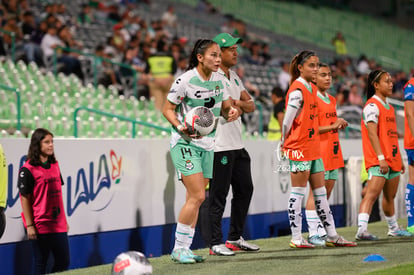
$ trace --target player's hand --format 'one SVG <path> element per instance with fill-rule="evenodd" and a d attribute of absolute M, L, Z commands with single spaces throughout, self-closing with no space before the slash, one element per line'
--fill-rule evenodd
<path fill-rule="evenodd" d="M 285 159 L 286 158 L 285 153 L 283 148 L 284 146 L 284 141 L 283 137 L 279 143 L 278 142 L 277 149 L 278 159 L 281 160 Z"/>
<path fill-rule="evenodd" d="M 230 106 L 230 109 L 228 113 L 228 116 L 227 121 L 229 122 L 234 121 L 240 116 L 241 112 L 236 108 L 232 106 L 231 108 Z"/>
<path fill-rule="evenodd" d="M 387 174 L 389 170 L 389 167 L 386 161 L 387 160 L 380 160 L 379 163 L 380 169 L 380 173 L 383 174 Z"/>
<path fill-rule="evenodd" d="M 32 240 L 36 240 L 37 238 L 37 231 L 35 227 L 36 226 L 31 226 L 27 227 L 27 234 L 29 239 Z"/>
<path fill-rule="evenodd" d="M 189 131 L 188 127 L 184 124 L 185 125 L 181 124 L 176 127 L 179 132 L 180 133 L 181 133 L 193 139 L 199 139 L 203 137 L 201 136 L 196 133 L 193 134 L 189 132 Z"/>
<path fill-rule="evenodd" d="M 405 172 L 405 166 L 403 162 L 402 165 L 401 174 L 404 174 Z"/>
<path fill-rule="evenodd" d="M 344 129 L 348 126 L 348 122 L 344 119 L 340 118 L 338 118 L 337 122 L 338 120 L 340 124 L 338 128 L 339 129 Z"/>
<path fill-rule="evenodd" d="M 332 130 L 342 129 L 346 128 L 348 125 L 347 121 L 341 118 L 338 118 L 333 125 L 332 125 L 334 129 Z"/>
<path fill-rule="evenodd" d="M 182 133 L 189 136 L 189 134 L 187 126 L 185 124 L 181 124 L 176 127 L 176 128 L 179 133 Z"/>

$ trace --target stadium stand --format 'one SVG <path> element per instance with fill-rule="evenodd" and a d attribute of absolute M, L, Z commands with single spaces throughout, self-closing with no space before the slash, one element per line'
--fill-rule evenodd
<path fill-rule="evenodd" d="M 113 87 L 106 88 L 101 85 L 95 88 L 91 83 L 85 86 L 73 74 L 69 77 L 60 72 L 56 77 L 50 72 L 44 75 L 39 69 L 35 63 L 30 63 L 28 67 L 22 60 L 15 63 L 8 59 L 0 68 L 1 76 L 1 82 L 10 87 L 16 87 L 20 94 L 21 116 L 21 131 L 25 136 L 32 130 L 38 127 L 43 127 L 54 129 L 55 135 L 69 137 L 73 136 L 74 114 L 75 109 L 81 106 L 108 112 L 134 120 L 142 121 L 168 127 L 168 123 L 154 107 L 153 101 L 148 101 L 144 98 L 138 99 L 132 97 L 128 99 L 118 95 L 118 91 Z M 79 137 L 132 137 L 130 123 L 121 122 L 117 119 L 100 115 L 85 111 L 80 111 L 78 117 Z M 6 103 L 2 109 L 2 118 L 0 126 L 5 130 L 10 130 L 11 137 L 18 137 L 15 133 L 17 123 L 16 119 L 17 113 L 16 95 L 3 89 L 0 93 L 1 100 Z M 147 127 L 140 127 L 136 134 L 140 137 L 152 137 L 166 135 L 165 131 L 151 129 Z"/>
<path fill-rule="evenodd" d="M 317 52 L 322 56 L 329 58 L 332 54 L 333 47 L 328 51 L 331 39 L 335 32 L 340 30 L 346 38 L 348 50 L 351 55 L 356 57 L 363 53 L 379 60 L 387 66 L 408 71 L 412 67 L 414 56 L 408 49 L 414 38 L 412 30 L 401 28 L 384 20 L 379 19 L 347 10 L 339 10 L 320 5 L 312 6 L 302 4 L 292 1 L 262 1 L 259 6 L 256 1 L 242 0 L 230 1 L 214 0 L 210 2 L 219 7 L 223 13 L 231 13 L 252 25 L 275 33 L 297 38 L 299 42 L 296 47 L 301 48 L 301 43 L 309 42 L 326 50 Z M 196 0 L 178 0 L 176 1 L 196 6 Z M 291 45 L 288 41 L 281 37 L 280 44 Z M 291 53 L 298 52 L 293 48 Z"/>
<path fill-rule="evenodd" d="M 34 128 L 42 126 L 55 129 L 56 135 L 69 137 L 74 135 L 74 111 L 80 106 L 114 114 L 111 118 L 79 109 L 77 120 L 79 137 L 165 137 L 166 131 L 152 127 L 146 127 L 145 123 L 163 128 L 169 125 L 154 107 L 153 101 L 141 96 L 134 88 L 134 79 L 119 74 L 123 53 L 114 49 L 113 41 L 114 31 L 122 21 L 124 34 L 131 37 L 134 33 L 139 35 L 139 57 L 144 61 L 158 34 L 171 44 L 175 41 L 186 41 L 181 49 L 183 54 L 188 53 L 190 46 L 200 37 L 210 38 L 222 31 L 231 31 L 247 40 L 241 51 L 240 62 L 246 73 L 244 81 L 252 84 L 259 93 L 255 95 L 258 108 L 255 113 L 243 117 L 248 134 L 251 138 L 262 137 L 271 113 L 270 91 L 278 85 L 277 77 L 281 69 L 280 62 L 290 60 L 293 54 L 302 49 L 314 49 L 323 61 L 329 63 L 334 71 L 334 93 L 346 95 L 351 85 L 358 82 L 363 97 L 363 82 L 358 75 L 356 57 L 362 53 L 367 53 L 383 64 L 379 65 L 370 59 L 370 69 L 381 66 L 395 70 L 408 70 L 413 58 L 411 51 L 407 48 L 413 38 L 412 32 L 364 15 L 322 7 L 316 8 L 286 1 L 264 1 L 259 5 L 254 1 L 210 1 L 220 9 L 213 12 L 197 10 L 199 2 L 194 0 L 169 1 L 174 4 L 177 16 L 177 26 L 155 27 L 167 6 L 165 1 L 138 2 L 133 6 L 96 5 L 91 8 L 91 20 L 82 22 L 79 18 L 86 4 L 83 0 L 62 0 L 60 5 L 42 1 L 31 3 L 30 8 L 39 23 L 48 20 L 50 13 L 69 28 L 74 38 L 83 46 L 79 49 L 72 48 L 68 51 L 74 54 L 81 64 L 83 80 L 71 74 L 64 75 L 62 67 L 66 65 L 52 57 L 44 59 L 46 64 L 29 63 L 25 57 L 15 63 L 16 51 L 22 51 L 22 47 L 6 47 L 7 55 L 1 62 L 0 83 L 10 89 L 0 89 L 0 97 L 5 104 L 1 111 L 0 127 L 4 136 L 16 137 L 28 135 Z M 349 53 L 354 58 L 349 58 L 349 63 L 337 58 L 330 40 L 337 30 L 341 30 L 345 37 Z M 249 49 L 254 42 L 267 44 L 270 48 L 270 58 L 267 63 L 251 60 Z M 340 114 L 354 125 L 359 125 L 360 107 L 349 105 L 345 97 L 344 102 L 338 108 Z M 97 78 L 98 63 L 109 65 L 102 70 L 112 69 L 113 75 L 112 84 L 99 85 Z M 131 122 L 121 121 L 115 116 L 120 116 L 136 121 L 144 121 L 133 134 Z M 358 137 L 359 133 L 356 127 L 344 133 L 344 137 Z M 145 87 L 145 75 L 137 73 L 140 88 Z M 95 51 L 100 44 L 104 46 L 104 56 L 95 55 Z M 14 89 L 19 91 L 21 99 L 20 106 L 16 102 Z M 54 50 L 57 58 L 66 51 Z M 16 121 L 19 113 L 21 117 L 21 125 Z M 307 21 L 312 17 L 312 25 Z"/>

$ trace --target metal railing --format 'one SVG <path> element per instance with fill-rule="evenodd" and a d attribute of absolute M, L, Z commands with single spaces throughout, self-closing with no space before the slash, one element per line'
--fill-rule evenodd
<path fill-rule="evenodd" d="M 113 118 L 116 118 L 120 120 L 125 121 L 132 123 L 132 138 L 136 138 L 136 124 L 137 124 L 152 128 L 168 132 L 170 129 L 160 126 L 152 124 L 147 122 L 136 120 L 126 117 L 106 112 L 96 109 L 85 107 L 79 107 L 75 109 L 73 118 L 74 126 L 74 137 L 77 138 L 78 136 L 78 120 L 77 122 L 78 112 L 81 110 L 94 113 L 105 116 Z"/>
<path fill-rule="evenodd" d="M 12 41 L 11 46 L 11 57 L 13 62 L 15 62 L 16 43 L 16 36 L 15 32 L 11 32 L 3 29 L 0 29 L 0 32 L 4 33 L 11 36 Z"/>
<path fill-rule="evenodd" d="M 355 130 L 361 132 L 361 128 L 360 125 L 355 124 L 351 124 L 351 123 L 344 129 L 345 133 L 345 138 L 348 139 L 349 137 L 349 131 L 351 130 Z"/>
<path fill-rule="evenodd" d="M 404 101 L 392 98 L 387 98 L 388 103 L 389 103 L 394 106 L 401 108 L 404 108 Z"/>
<path fill-rule="evenodd" d="M 110 59 L 106 58 L 100 57 L 91 53 L 86 53 L 75 49 L 64 47 L 58 47 L 54 48 L 54 52 L 52 57 L 53 59 L 53 72 L 55 76 L 57 75 L 58 65 L 58 52 L 63 51 L 75 53 L 93 59 L 92 67 L 93 75 L 93 83 L 94 87 L 98 87 L 98 62 L 101 63 L 105 62 L 114 65 L 128 69 L 132 72 L 133 80 L 133 94 L 136 98 L 138 94 L 138 72 L 131 66 L 127 64 L 123 63 L 116 62 Z"/>
<path fill-rule="evenodd" d="M 6 91 L 14 92 L 16 95 L 16 106 L 17 112 L 16 116 L 17 120 L 17 125 L 16 127 L 20 132 L 21 128 L 21 99 L 20 92 L 15 88 L 10 87 L 2 84 L 0 84 L 0 89 L 2 89 Z"/>

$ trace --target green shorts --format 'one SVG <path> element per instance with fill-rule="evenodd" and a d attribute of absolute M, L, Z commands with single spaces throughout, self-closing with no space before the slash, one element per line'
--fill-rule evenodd
<path fill-rule="evenodd" d="M 297 161 L 289 160 L 290 166 L 290 171 L 293 172 L 306 171 L 310 170 L 311 175 L 312 174 L 320 172 L 324 172 L 324 167 L 323 163 L 322 158 L 320 158 L 315 160 L 309 161 Z"/>
<path fill-rule="evenodd" d="M 214 151 L 207 151 L 203 149 L 190 144 L 188 145 L 177 143 L 171 150 L 171 157 L 174 165 L 177 171 L 183 175 L 187 176 L 199 173 L 203 173 L 204 178 L 212 178 L 213 173 L 214 155 Z"/>
<path fill-rule="evenodd" d="M 368 169 L 368 180 L 371 180 L 373 175 L 374 176 L 383 177 L 387 180 L 393 179 L 401 174 L 401 171 L 393 171 L 393 170 L 389 168 L 388 172 L 386 174 L 382 174 L 380 171 L 380 167 L 378 166 L 373 166 Z"/>
<path fill-rule="evenodd" d="M 324 179 L 327 180 L 338 180 L 338 169 L 333 169 L 335 170 L 325 171 Z"/>

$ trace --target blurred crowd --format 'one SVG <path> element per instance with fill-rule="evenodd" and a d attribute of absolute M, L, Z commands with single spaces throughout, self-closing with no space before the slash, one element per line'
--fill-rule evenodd
<path fill-rule="evenodd" d="M 138 92 L 135 96 L 156 97 L 158 102 L 157 108 L 162 108 L 162 100 L 174 78 L 186 71 L 189 53 L 192 47 L 187 37 L 177 35 L 178 20 L 174 5 L 165 5 L 161 17 L 149 22 L 141 17 L 137 11 L 144 5 L 151 5 L 150 0 L 142 1 L 135 0 L 107 1 L 89 0 L 82 5 L 77 14 L 70 13 L 64 3 L 22 0 L 2 0 L 0 6 L 0 18 L 3 32 L 0 37 L 0 55 L 10 55 L 14 42 L 16 60 L 21 59 L 27 62 L 35 62 L 41 69 L 50 70 L 53 65 L 53 57 L 56 52 L 59 71 L 68 74 L 75 74 L 86 83 L 91 79 L 91 63 L 95 62 L 98 73 L 98 83 L 106 86 L 113 85 L 119 88 L 120 93 L 125 92 L 132 79 L 137 80 Z M 271 48 L 272 42 L 266 37 L 262 37 L 248 30 L 246 23 L 229 14 L 224 14 L 225 21 L 220 30 L 244 39 L 239 51 L 240 65 L 237 70 L 251 94 L 257 98 L 267 98 L 270 102 L 270 91 L 261 91 L 255 84 L 248 80 L 249 71 L 244 71 L 244 65 L 264 66 L 277 68 L 278 73 L 277 86 L 285 92 L 289 84 L 289 60 L 282 60 Z M 381 64 L 363 55 L 357 60 L 341 55 L 330 63 L 333 75 L 333 84 L 331 92 L 337 99 L 338 105 L 349 105 L 364 106 L 366 74 L 375 69 L 381 68 Z M 102 43 L 93 46 L 88 39 L 80 39 L 79 32 L 81 28 L 100 25 L 111 26 L 105 30 L 106 36 Z M 394 98 L 402 98 L 402 87 L 414 73 L 414 68 L 408 73 L 401 71 L 391 72 L 394 79 Z M 220 10 L 205 0 L 200 0 L 196 6 L 197 12 L 220 14 Z M 81 53 L 89 53 L 95 55 L 97 61 L 92 61 Z M 132 78 L 136 73 L 138 78 Z M 11 33 L 15 34 L 13 39 Z"/>

